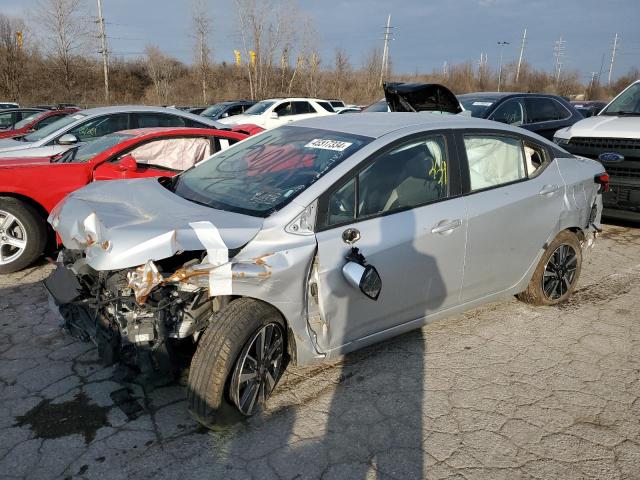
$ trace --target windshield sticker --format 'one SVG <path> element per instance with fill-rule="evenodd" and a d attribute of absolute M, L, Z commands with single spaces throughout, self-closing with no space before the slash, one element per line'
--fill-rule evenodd
<path fill-rule="evenodd" d="M 310 148 L 327 150 L 338 151 L 344 151 L 353 144 L 353 143 L 334 140 L 326 139 L 314 139 L 305 145 L 305 148 Z"/>
<path fill-rule="evenodd" d="M 254 203 L 273 204 L 279 200 L 281 196 L 281 192 L 256 192 L 250 200 L 250 201 Z"/>
<path fill-rule="evenodd" d="M 493 102 L 488 102 L 476 101 L 471 105 L 476 106 L 484 106 L 488 107 L 492 105 Z"/>

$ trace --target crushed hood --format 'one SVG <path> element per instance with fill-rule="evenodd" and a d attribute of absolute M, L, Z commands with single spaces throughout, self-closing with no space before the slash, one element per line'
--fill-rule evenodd
<path fill-rule="evenodd" d="M 449 89 L 442 85 L 438 84 L 406 83 L 386 83 L 384 86 L 385 97 L 391 111 L 394 112 L 444 112 L 454 114 L 461 113 L 463 109 L 455 95 Z"/>
<path fill-rule="evenodd" d="M 71 194 L 53 209 L 49 220 L 67 248 L 85 250 L 88 265 L 97 270 L 114 270 L 139 266 L 150 260 L 161 260 L 183 251 L 207 250 L 207 240 L 194 224 L 211 223 L 210 228 L 217 230 L 227 250 L 237 249 L 249 242 L 261 229 L 264 219 L 215 209 L 193 203 L 182 198 L 163 187 L 155 177 L 131 180 L 94 182 Z"/>
<path fill-rule="evenodd" d="M 634 116 L 616 116 L 600 115 L 587 118 L 579 121 L 569 128 L 562 136 L 567 138 L 572 137 L 593 137 L 626 138 L 640 138 L 640 117 Z"/>

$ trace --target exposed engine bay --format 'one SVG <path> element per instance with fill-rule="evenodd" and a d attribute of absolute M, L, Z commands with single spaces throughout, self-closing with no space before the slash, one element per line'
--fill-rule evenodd
<path fill-rule="evenodd" d="M 84 341 L 91 341 L 97 346 L 99 355 L 105 365 L 119 364 L 124 367 L 121 373 L 125 380 L 148 384 L 160 384 L 172 381 L 183 365 L 188 364 L 188 354 L 192 353 L 199 335 L 206 327 L 214 314 L 228 301 L 228 297 L 210 297 L 208 290 L 182 281 L 169 280 L 179 266 L 184 273 L 191 265 L 200 264 L 205 252 L 187 252 L 152 264 L 154 273 L 147 269 L 144 280 L 149 281 L 159 274 L 159 282 L 141 296 L 136 284 L 144 267 L 111 271 L 97 271 L 88 266 L 81 250 L 63 249 L 58 259 L 58 269 L 45 282 L 54 302 L 64 321 L 64 326 L 74 336 Z"/>

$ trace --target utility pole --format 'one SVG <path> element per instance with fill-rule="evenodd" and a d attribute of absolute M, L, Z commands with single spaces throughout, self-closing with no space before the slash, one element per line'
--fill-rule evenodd
<path fill-rule="evenodd" d="M 380 85 L 381 86 L 383 85 L 384 77 L 388 75 L 389 53 L 389 40 L 392 40 L 391 35 L 393 27 L 390 25 L 391 19 L 391 15 L 389 14 L 386 26 L 384 32 L 384 44 L 382 62 L 381 68 Z"/>
<path fill-rule="evenodd" d="M 98 22 L 100 27 L 101 47 L 101 51 L 103 59 L 104 89 L 105 87 L 105 101 L 107 104 L 110 102 L 109 85 L 108 59 L 108 55 L 106 39 L 105 24 L 103 15 L 102 10 L 102 0 L 97 0 L 98 14 Z"/>
<path fill-rule="evenodd" d="M 525 27 L 521 43 L 521 45 L 518 63 L 516 72 L 515 83 L 518 84 L 521 67 L 523 56 L 525 46 L 527 29 Z"/>
<path fill-rule="evenodd" d="M 502 72 L 503 50 L 503 47 L 510 44 L 510 42 L 502 41 L 498 41 L 497 44 L 498 45 L 500 50 L 499 63 L 499 68 L 498 87 L 498 91 L 499 93 L 501 88 Z"/>
<path fill-rule="evenodd" d="M 444 61 L 443 66 L 443 78 L 446 79 L 448 78 L 448 62 L 446 61 Z"/>
<path fill-rule="evenodd" d="M 560 81 L 561 72 L 563 63 L 562 62 L 562 58 L 564 55 L 566 41 L 563 40 L 561 35 L 559 40 L 555 41 L 554 49 L 555 65 L 555 70 L 556 82 Z"/>
<path fill-rule="evenodd" d="M 612 52 L 611 59 L 608 76 L 608 85 L 610 86 L 615 59 L 616 53 L 618 46 L 618 34 L 616 33 L 614 38 L 614 42 Z"/>

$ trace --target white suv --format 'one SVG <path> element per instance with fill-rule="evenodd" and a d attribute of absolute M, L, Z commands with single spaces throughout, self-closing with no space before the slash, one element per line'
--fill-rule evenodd
<path fill-rule="evenodd" d="M 615 97 L 598 115 L 584 119 L 569 127 L 557 131 L 553 139 L 555 143 L 574 154 L 598 160 L 602 163 L 610 177 L 610 191 L 603 194 L 604 212 L 605 216 L 640 221 L 640 80 L 637 80 Z"/>
<path fill-rule="evenodd" d="M 242 114 L 218 120 L 218 122 L 229 125 L 250 124 L 254 124 L 266 129 L 274 128 L 295 121 L 325 115 L 331 115 L 336 114 L 329 102 L 325 100 L 305 98 L 286 98 L 284 99 L 271 99 L 260 101 L 248 109 Z"/>

